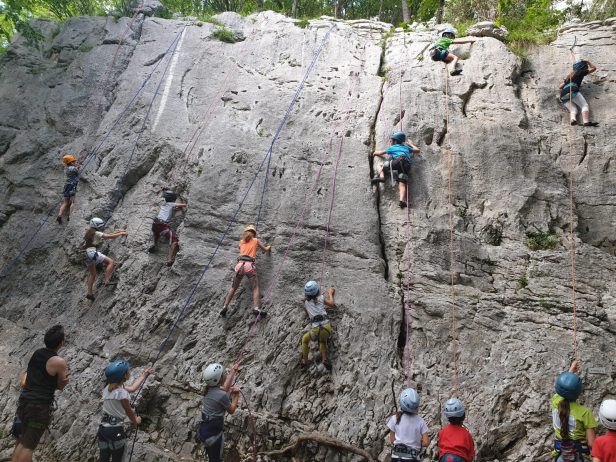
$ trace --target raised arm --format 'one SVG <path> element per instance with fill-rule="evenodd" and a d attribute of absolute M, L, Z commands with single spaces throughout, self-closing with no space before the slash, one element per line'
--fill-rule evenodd
<path fill-rule="evenodd" d="M 126 236 L 128 236 L 128 233 L 124 230 L 117 230 L 111 233 L 106 233 L 101 236 L 105 239 L 115 239 L 119 237 Z"/>
<path fill-rule="evenodd" d="M 240 389 L 232 386 L 231 391 L 231 397 L 232 401 L 231 404 L 227 410 L 228 414 L 233 414 L 237 408 L 239 401 Z"/>
<path fill-rule="evenodd" d="M 139 389 L 148 377 L 150 375 L 154 372 L 154 368 L 147 368 L 143 373 L 132 385 L 123 387 L 130 393 L 132 393 Z"/>
<path fill-rule="evenodd" d="M 183 203 L 176 203 L 175 202 L 174 207 L 178 209 L 183 209 L 187 207 L 187 204 Z"/>
<path fill-rule="evenodd" d="M 587 59 L 588 69 L 588 73 L 594 73 L 597 69 L 595 65 L 589 61 Z"/>
<path fill-rule="evenodd" d="M 413 153 L 419 153 L 421 152 L 420 148 L 415 145 L 409 140 L 408 142 L 407 140 L 407 145 L 413 149 Z"/>
<path fill-rule="evenodd" d="M 380 150 L 373 152 L 372 155 L 373 156 L 377 157 L 381 157 L 385 155 L 386 155 L 386 151 Z"/>
<path fill-rule="evenodd" d="M 258 247 L 264 252 L 269 253 L 271 250 L 271 245 L 263 245 L 259 240 L 258 242 Z"/>
<path fill-rule="evenodd" d="M 455 39 L 453 42 L 453 44 L 458 44 L 456 45 L 463 44 L 471 44 L 475 42 L 475 40 L 468 40 L 470 39 L 464 40 L 459 40 Z"/>
<path fill-rule="evenodd" d="M 327 297 L 324 300 L 324 304 L 329 307 L 331 308 L 335 308 L 336 306 L 334 298 L 335 290 L 332 286 L 328 291 Z"/>

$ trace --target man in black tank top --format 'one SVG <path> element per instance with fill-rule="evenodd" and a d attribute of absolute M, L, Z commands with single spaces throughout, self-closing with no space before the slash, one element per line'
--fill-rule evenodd
<path fill-rule="evenodd" d="M 23 389 L 18 402 L 17 416 L 21 421 L 21 428 L 17 437 L 17 443 L 10 462 L 32 462 L 33 452 L 50 423 L 53 402 L 56 389 L 62 390 L 69 382 L 66 361 L 57 354 L 65 342 L 63 326 L 57 325 L 49 329 L 45 334 L 44 340 L 46 347 L 38 350 L 33 354 L 28 364 L 25 380 L 22 384 Z"/>

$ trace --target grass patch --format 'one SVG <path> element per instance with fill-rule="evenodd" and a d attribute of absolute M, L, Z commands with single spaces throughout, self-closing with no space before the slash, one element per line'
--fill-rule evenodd
<path fill-rule="evenodd" d="M 209 23 L 214 25 L 220 27 L 224 28 L 224 24 L 212 16 L 210 15 L 197 15 L 197 19 L 201 22 L 204 23 Z"/>
<path fill-rule="evenodd" d="M 525 289 L 528 285 L 528 278 L 525 276 L 527 275 L 524 275 L 520 277 L 518 281 L 519 286 L 521 289 Z"/>
<path fill-rule="evenodd" d="M 223 26 L 221 27 L 220 27 L 213 33 L 213 37 L 223 42 L 228 43 L 234 43 L 237 41 L 234 33 L 230 30 Z"/>
<path fill-rule="evenodd" d="M 457 207 L 456 211 L 456 215 L 461 218 L 465 218 L 467 215 L 468 208 L 466 207 Z"/>
<path fill-rule="evenodd" d="M 310 23 L 309 20 L 304 18 L 305 19 L 301 19 L 296 22 L 295 23 L 296 26 L 300 28 L 304 29 L 308 27 Z"/>
<path fill-rule="evenodd" d="M 82 43 L 78 49 L 79 52 L 85 53 L 90 52 L 93 48 L 93 46 L 89 44 L 85 43 Z"/>
<path fill-rule="evenodd" d="M 559 242 L 557 235 L 551 231 L 546 232 L 542 231 L 532 232 L 527 233 L 527 238 L 525 244 L 532 250 L 550 250 L 555 248 L 558 246 Z"/>
<path fill-rule="evenodd" d="M 263 137 L 264 135 L 264 131 L 263 127 L 259 127 L 259 130 L 258 128 L 257 133 L 259 137 Z"/>

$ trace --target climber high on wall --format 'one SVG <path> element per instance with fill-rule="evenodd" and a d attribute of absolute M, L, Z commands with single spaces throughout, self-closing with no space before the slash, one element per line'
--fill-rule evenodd
<path fill-rule="evenodd" d="M 184 203 L 176 202 L 177 198 L 177 194 L 172 190 L 166 188 L 163 192 L 163 196 L 165 203 L 161 205 L 159 212 L 152 225 L 152 231 L 154 240 L 154 244 L 149 248 L 149 252 L 156 252 L 157 244 L 161 236 L 168 242 L 169 248 L 167 258 L 167 266 L 171 266 L 179 249 L 179 243 L 177 234 L 170 228 L 169 224 L 173 217 L 175 210 L 185 209 L 188 205 Z"/>
<path fill-rule="evenodd" d="M 448 28 L 441 33 L 441 38 L 429 48 L 432 61 L 441 61 L 447 64 L 452 63 L 452 69 L 450 73 L 453 76 L 461 74 L 463 70 L 461 66 L 458 66 L 459 57 L 447 49 L 453 44 L 470 44 L 474 43 L 474 40 L 456 40 L 456 34 L 454 28 Z"/>

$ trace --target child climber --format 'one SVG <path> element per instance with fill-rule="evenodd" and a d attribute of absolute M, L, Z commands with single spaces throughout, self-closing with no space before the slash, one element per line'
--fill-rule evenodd
<path fill-rule="evenodd" d="M 58 224 L 62 224 L 62 219 L 66 210 L 67 213 L 67 222 L 69 221 L 73 210 L 74 202 L 77 189 L 77 185 L 79 178 L 79 164 L 77 158 L 72 155 L 68 154 L 63 157 L 63 162 L 65 166 L 66 181 L 63 190 L 63 201 L 60 207 L 56 220 Z"/>
<path fill-rule="evenodd" d="M 407 207 L 407 184 L 412 162 L 414 154 L 420 154 L 420 149 L 411 142 L 403 132 L 396 132 L 391 135 L 390 140 L 391 145 L 384 151 L 376 151 L 371 155 L 379 157 L 390 155 L 392 160 L 389 163 L 385 162 L 378 176 L 371 180 L 372 184 L 385 183 L 385 170 L 398 171 L 397 179 L 399 187 L 399 205 L 401 209 Z"/>
<path fill-rule="evenodd" d="M 232 379 L 238 368 L 236 363 L 231 374 L 226 374 L 221 364 L 214 363 L 208 365 L 203 371 L 202 375 L 206 385 L 203 400 L 202 418 L 197 430 L 197 438 L 204 443 L 208 457 L 210 462 L 222 462 L 224 446 L 224 417 L 226 413 L 233 414 L 237 408 L 239 400 L 240 389 L 231 386 Z"/>
<path fill-rule="evenodd" d="M 475 456 L 474 442 L 470 433 L 463 425 L 465 417 L 465 410 L 461 401 L 455 398 L 450 398 L 445 405 L 444 413 L 449 422 L 438 434 L 439 462 L 471 462 Z"/>
<path fill-rule="evenodd" d="M 271 250 L 271 246 L 263 245 L 257 238 L 257 231 L 254 225 L 249 225 L 244 228 L 243 236 L 239 243 L 240 255 L 237 260 L 232 285 L 227 294 L 225 299 L 223 308 L 220 313 L 221 316 L 225 316 L 229 305 L 244 276 L 248 279 L 253 295 L 253 313 L 257 315 L 263 315 L 266 313 L 260 309 L 260 291 L 258 279 L 256 271 L 256 265 L 257 247 L 268 254 Z"/>
<path fill-rule="evenodd" d="M 458 75 L 462 73 L 462 67 L 458 67 L 459 57 L 448 50 L 449 47 L 453 44 L 461 44 L 474 43 L 474 40 L 456 41 L 455 29 L 451 28 L 446 28 L 441 34 L 441 39 L 430 47 L 430 56 L 433 61 L 441 61 L 447 64 L 452 63 L 450 75 L 453 76 Z"/>
<path fill-rule="evenodd" d="M 584 126 L 597 126 L 599 123 L 590 121 L 589 106 L 586 100 L 580 91 L 580 87 L 585 76 L 598 70 L 589 60 L 579 60 L 573 64 L 573 70 L 567 76 L 564 81 L 559 87 L 561 91 L 559 99 L 562 104 L 569 110 L 570 116 L 570 121 L 571 125 L 577 125 L 577 121 L 578 107 L 581 111 L 582 115 L 582 121 Z"/>
<path fill-rule="evenodd" d="M 169 244 L 169 249 L 167 257 L 167 266 L 171 266 L 179 249 L 178 235 L 171 230 L 169 224 L 176 210 L 185 209 L 188 204 L 176 202 L 177 194 L 173 191 L 167 189 L 163 191 L 163 196 L 165 203 L 161 205 L 158 216 L 154 220 L 152 226 L 152 230 L 154 238 L 154 243 L 149 249 L 150 252 L 155 252 L 158 241 L 162 235 Z"/>
<path fill-rule="evenodd" d="M 331 324 L 327 316 L 326 306 L 332 308 L 336 307 L 334 299 L 335 290 L 333 287 L 328 290 L 327 298 L 320 294 L 319 285 L 314 281 L 308 281 L 304 287 L 304 306 L 308 315 L 310 322 L 305 328 L 301 343 L 302 355 L 301 366 L 306 367 L 309 363 L 308 356 L 310 348 L 310 342 L 311 338 L 318 339 L 322 362 L 326 369 L 331 371 L 332 367 L 328 357 L 327 344 L 328 339 L 333 329 Z"/>
<path fill-rule="evenodd" d="M 126 361 L 118 360 L 108 365 L 105 370 L 107 384 L 104 388 L 102 394 L 103 404 L 102 409 L 103 413 L 101 422 L 98 431 L 98 444 L 100 451 L 100 462 L 122 462 L 127 440 L 124 423 L 127 418 L 135 427 L 141 423 L 141 417 L 137 416 L 130 402 L 130 394 L 138 389 L 154 370 L 149 367 L 131 386 L 126 386 L 125 382 L 131 378 L 130 365 Z"/>
<path fill-rule="evenodd" d="M 580 370 L 578 361 L 574 361 L 571 366 L 569 372 L 561 373 L 556 380 L 555 387 L 556 392 L 553 396 L 551 405 L 553 426 L 555 434 L 554 450 L 551 455 L 558 462 L 572 461 L 581 462 L 584 454 L 589 455 L 589 447 L 593 446 L 595 439 L 595 429 L 597 425 L 590 409 L 580 405 L 576 401 L 582 391 L 582 381 L 576 373 Z"/>
<path fill-rule="evenodd" d="M 601 423 L 607 430 L 607 434 L 597 438 L 592 446 L 592 462 L 616 462 L 616 400 L 610 399 L 602 402 L 599 411 L 599 419 Z"/>
<path fill-rule="evenodd" d="M 90 228 L 87 230 L 84 238 L 85 242 L 85 259 L 88 270 L 87 289 L 86 299 L 94 301 L 93 289 L 93 285 L 97 275 L 97 266 L 104 265 L 104 277 L 103 282 L 105 286 L 109 284 L 115 267 L 115 264 L 113 260 L 100 252 L 97 249 L 104 239 L 115 239 L 122 236 L 129 236 L 125 230 L 116 230 L 111 233 L 102 233 L 106 223 L 100 218 L 95 217 L 90 220 Z"/>
<path fill-rule="evenodd" d="M 430 442 L 427 426 L 422 418 L 417 413 L 420 402 L 419 394 L 413 388 L 407 388 L 400 393 L 399 400 L 400 411 L 389 418 L 387 422 L 387 426 L 390 431 L 390 441 L 393 445 L 391 462 L 419 462 L 421 449 L 428 446 Z"/>

